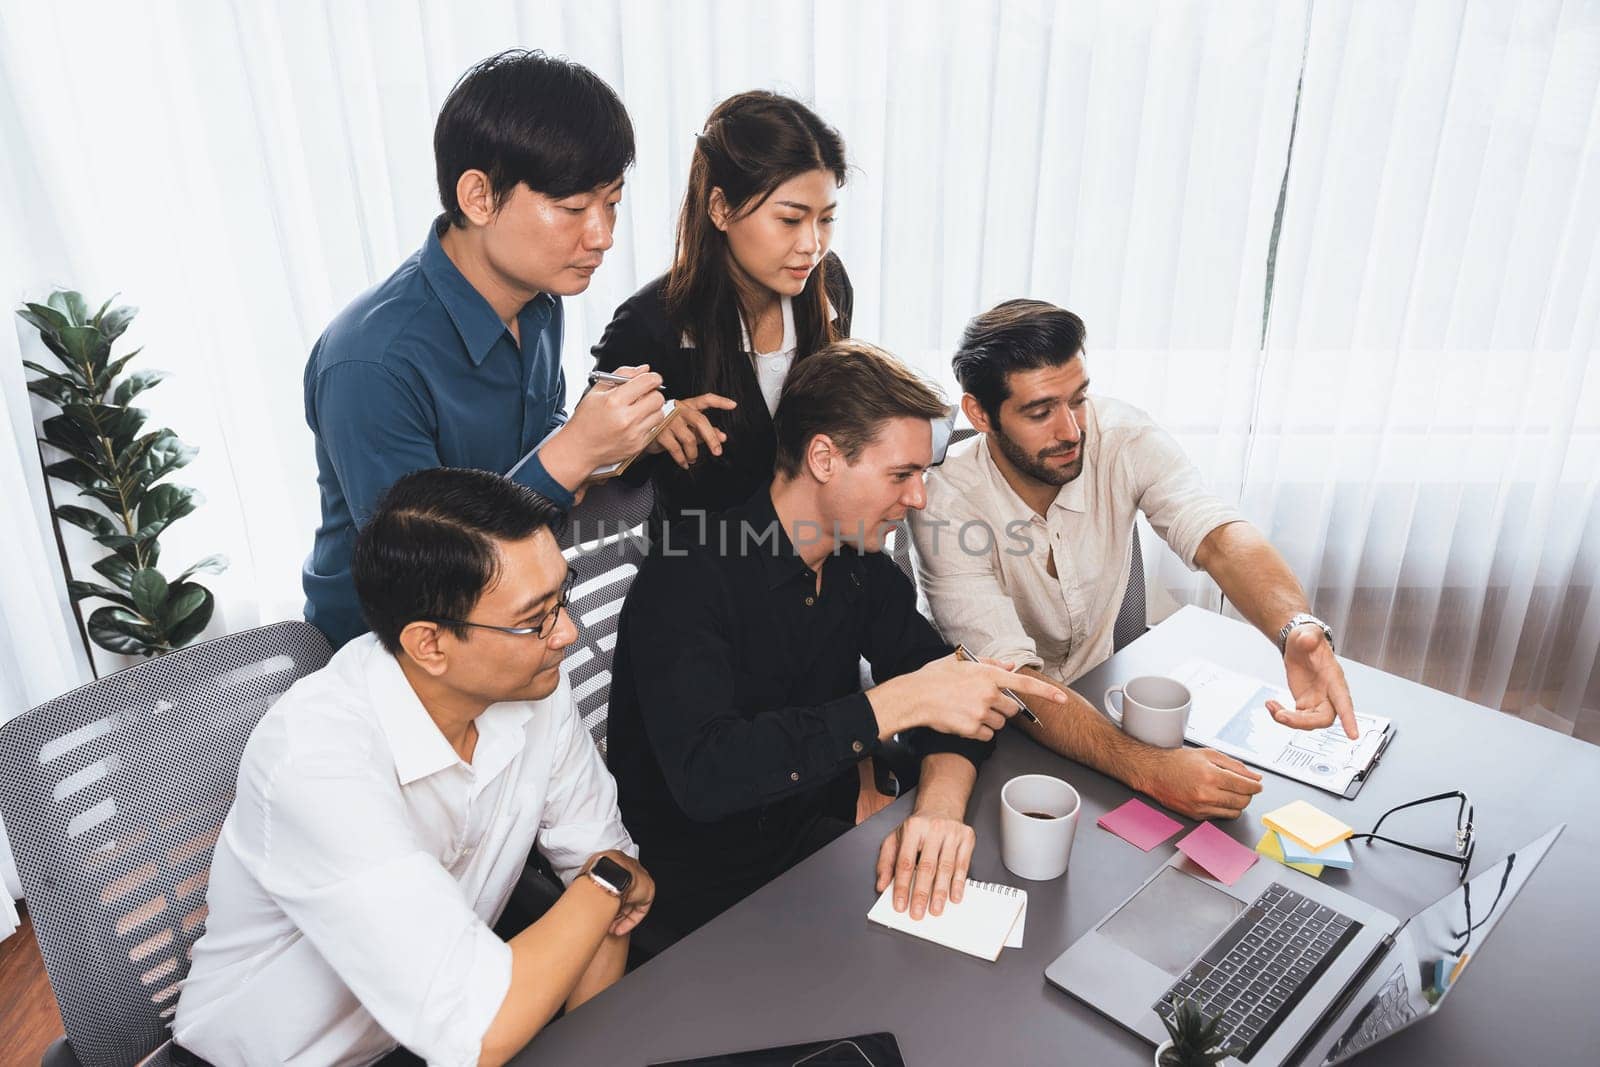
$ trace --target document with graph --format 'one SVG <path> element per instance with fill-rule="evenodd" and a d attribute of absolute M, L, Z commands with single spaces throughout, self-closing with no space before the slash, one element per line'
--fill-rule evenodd
<path fill-rule="evenodd" d="M 1359 738 L 1350 741 L 1339 722 L 1318 730 L 1298 730 L 1276 722 L 1264 706 L 1270 698 L 1292 707 L 1295 701 L 1287 688 L 1239 673 L 1203 659 L 1188 660 L 1169 675 L 1188 687 L 1194 699 L 1185 737 L 1191 743 L 1212 747 L 1253 765 L 1346 797 L 1354 797 L 1395 733 L 1390 719 L 1356 708 Z"/>

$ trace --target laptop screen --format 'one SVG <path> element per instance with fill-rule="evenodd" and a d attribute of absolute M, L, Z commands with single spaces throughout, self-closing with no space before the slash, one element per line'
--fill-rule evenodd
<path fill-rule="evenodd" d="M 1487 937 L 1563 828 L 1559 827 L 1484 871 L 1409 919 L 1395 935 L 1395 945 L 1363 991 L 1367 1002 L 1328 1053 L 1325 1065 L 1342 1061 L 1436 1011 L 1478 953 Z"/>

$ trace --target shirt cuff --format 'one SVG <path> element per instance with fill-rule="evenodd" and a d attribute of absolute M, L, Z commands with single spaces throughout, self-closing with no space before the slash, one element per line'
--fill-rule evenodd
<path fill-rule="evenodd" d="M 858 692 L 827 703 L 820 708 L 822 721 L 831 740 L 835 761 L 831 766 L 817 769 L 820 773 L 831 774 L 837 772 L 840 765 L 858 760 L 870 754 L 876 748 L 878 739 L 878 722 L 865 693 Z M 791 781 L 782 784 L 790 785 L 799 780 L 791 776 Z"/>
<path fill-rule="evenodd" d="M 903 737 L 920 760 L 932 754 L 949 753 L 959 755 L 967 759 L 978 769 L 994 750 L 996 742 L 993 738 L 985 742 L 942 733 L 930 728 L 920 728 Z"/>
<path fill-rule="evenodd" d="M 575 494 L 555 480 L 546 470 L 539 455 L 535 453 L 528 460 L 519 473 L 524 484 L 529 488 L 545 497 L 564 511 L 570 511 L 575 502 Z"/>

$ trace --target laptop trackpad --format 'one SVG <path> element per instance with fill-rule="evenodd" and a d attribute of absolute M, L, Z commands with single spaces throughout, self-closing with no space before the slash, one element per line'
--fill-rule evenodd
<path fill-rule="evenodd" d="M 1174 977 L 1181 976 L 1204 949 L 1247 907 L 1246 903 L 1169 866 L 1098 927 L 1098 932 Z"/>

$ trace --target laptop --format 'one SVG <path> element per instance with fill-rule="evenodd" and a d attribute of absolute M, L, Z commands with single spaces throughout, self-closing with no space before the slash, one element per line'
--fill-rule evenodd
<path fill-rule="evenodd" d="M 1209 879 L 1179 853 L 1045 969 L 1047 981 L 1157 1045 L 1168 1037 L 1162 1018 L 1172 1012 L 1170 997 L 1200 1001 L 1205 1015 L 1221 1015 L 1225 1064 L 1260 1067 L 1291 1062 L 1317 1065 L 1338 1063 L 1438 1010 L 1495 925 L 1566 826 L 1562 823 L 1403 921 L 1300 872 L 1272 862 L 1257 862 L 1231 887 Z"/>

